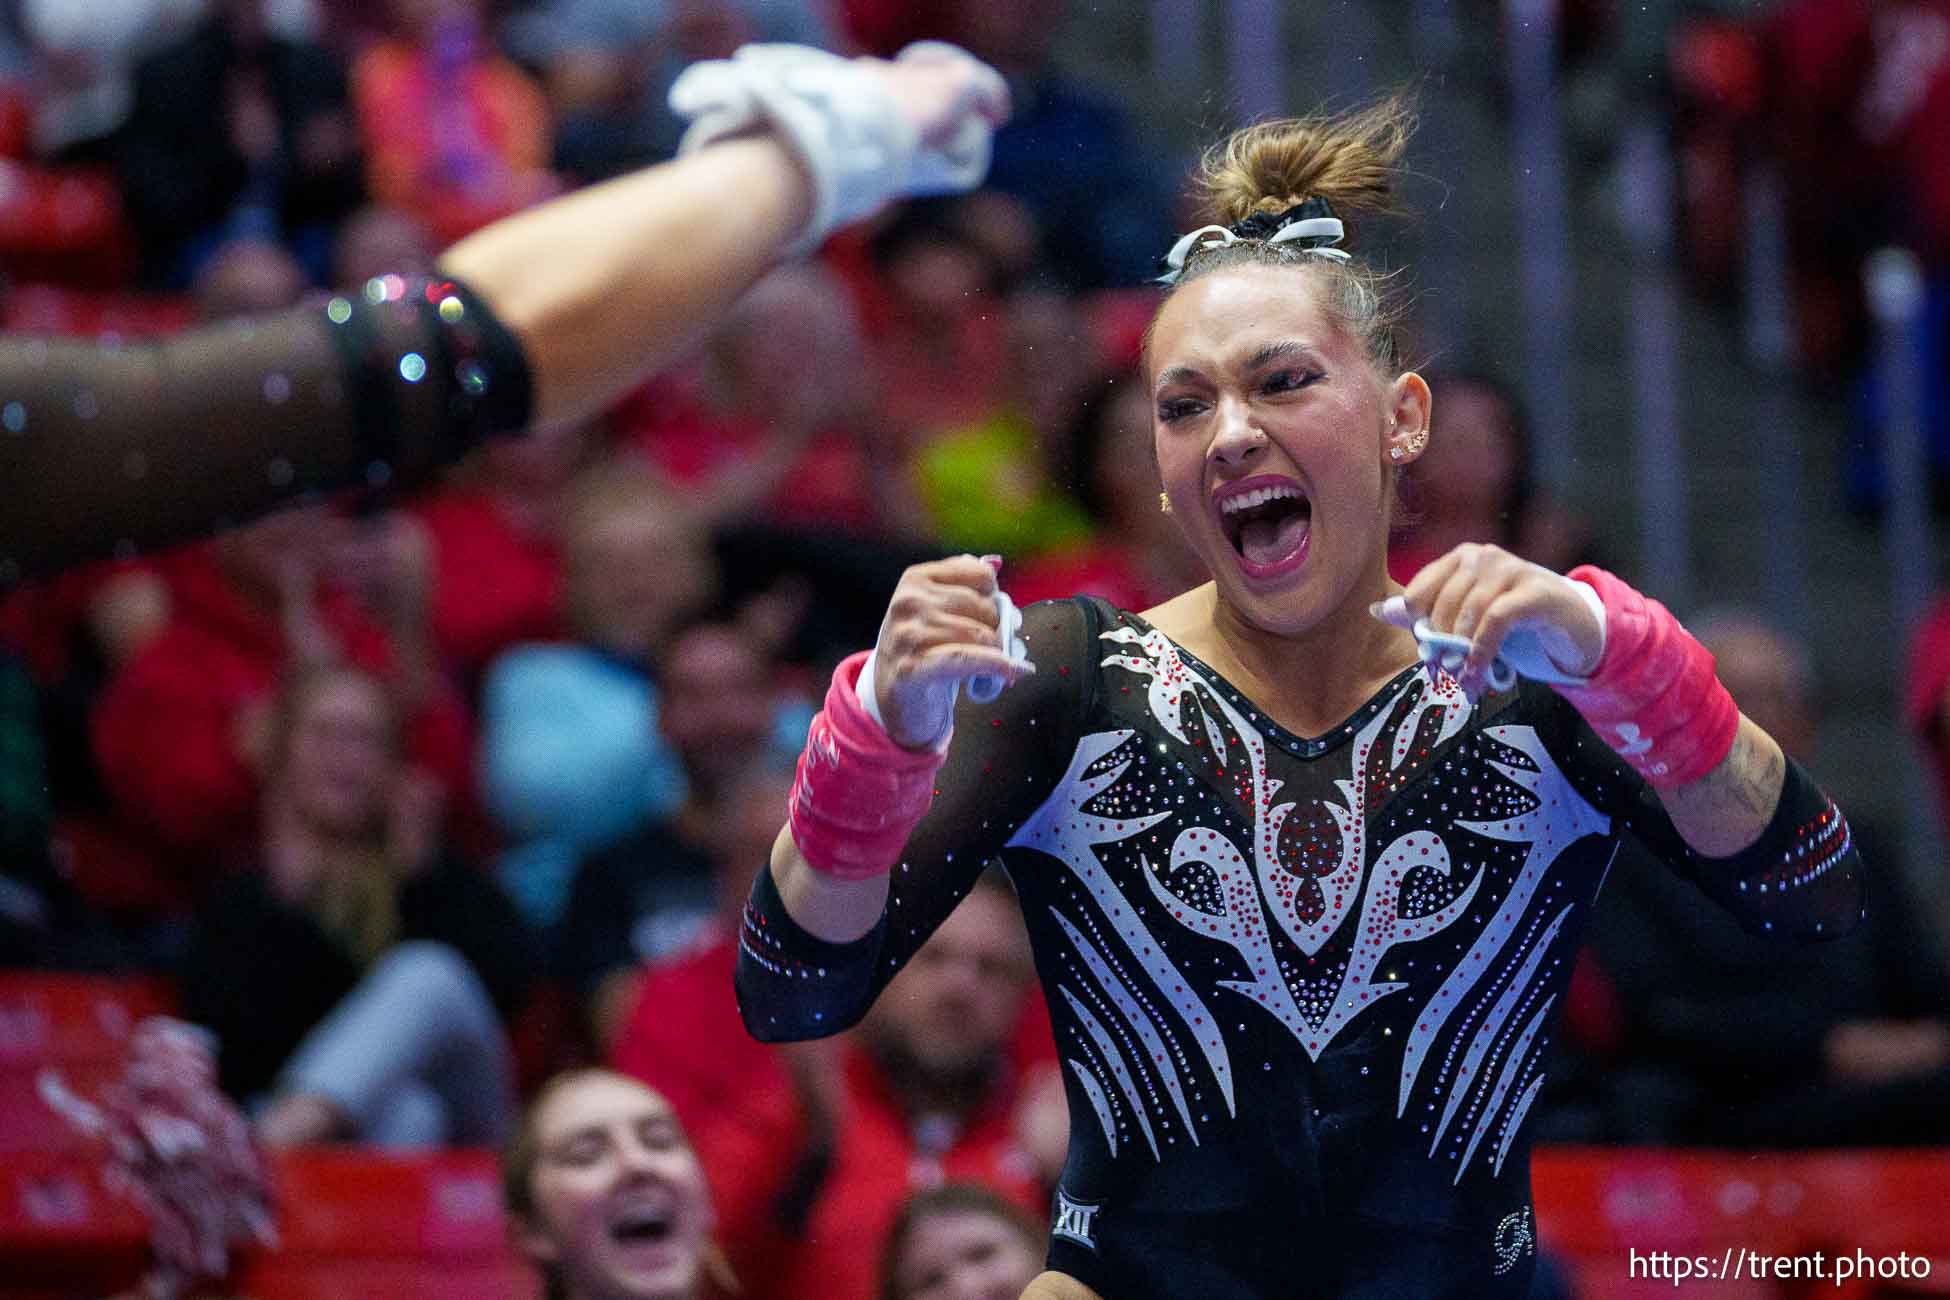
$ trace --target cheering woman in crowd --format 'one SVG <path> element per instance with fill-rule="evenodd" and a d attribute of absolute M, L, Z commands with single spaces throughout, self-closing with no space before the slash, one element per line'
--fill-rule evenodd
<path fill-rule="evenodd" d="M 1636 836 L 1754 932 L 1801 940 L 1846 930 L 1864 907 L 1864 873 L 1838 809 L 1727 697 L 1709 656 L 1660 605 L 1596 568 L 1561 576 L 1488 546 L 1462 546 L 1430 562 L 1404 592 L 1384 568 L 1396 479 L 1432 436 L 1429 387 L 1397 358 L 1381 274 L 1341 247 L 1345 221 L 1383 209 L 1409 126 L 1392 101 L 1347 118 L 1266 123 L 1237 133 L 1209 158 L 1202 178 L 1213 221 L 1170 250 L 1170 290 L 1149 331 L 1146 367 L 1165 505 L 1214 580 L 1138 615 L 1087 598 L 1031 606 L 1016 623 L 992 565 L 968 556 L 910 568 L 894 593 L 875 649 L 842 665 L 803 755 L 788 820 L 746 911 L 738 980 L 747 1025 L 772 1040 L 825 1035 L 851 1025 L 997 856 L 1020 891 L 1068 1082 L 1072 1137 L 1036 1298 L 1524 1297 L 1536 1259 L 1525 1124 L 1581 930 L 1619 840 Z"/>
<path fill-rule="evenodd" d="M 602 1069 L 569 1070 L 544 1085 L 503 1155 L 503 1183 L 513 1245 L 542 1274 L 544 1300 L 701 1300 L 708 1295 L 736 1294 L 738 1288 L 711 1237 L 713 1212 L 704 1172 L 674 1110 L 662 1096 L 632 1079 Z"/>
<path fill-rule="evenodd" d="M 484 228 L 445 253 L 432 280 L 384 276 L 321 306 L 210 328 L 146 347 L 10 339 L 0 343 L 0 480 L 9 490 L 0 518 L 0 587 L 82 560 L 186 539 L 253 515 L 309 490 L 416 482 L 490 435 L 586 419 L 676 354 L 784 254 L 809 249 L 831 230 L 901 196 L 972 187 L 986 171 L 990 130 L 1006 113 L 1006 89 L 994 71 L 946 45 L 920 44 L 895 61 L 849 60 L 793 46 L 756 46 L 692 67 L 673 89 L 673 108 L 694 121 L 678 161 L 580 191 Z"/>

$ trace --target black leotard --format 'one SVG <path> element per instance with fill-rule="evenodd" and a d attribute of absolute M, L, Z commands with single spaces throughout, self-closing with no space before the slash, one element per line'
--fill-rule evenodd
<path fill-rule="evenodd" d="M 1731 860 L 1705 860 L 1687 850 L 1645 786 L 1552 690 L 1528 683 L 1472 708 L 1450 680 L 1407 668 L 1334 732 L 1304 739 L 1273 725 L 1230 685 L 1140 620 L 1090 600 L 1032 606 L 1024 633 L 1038 671 L 988 706 L 963 705 L 937 799 L 893 873 L 889 909 L 872 933 L 845 946 L 822 943 L 794 925 L 764 873 L 747 910 L 737 982 L 746 1023 L 762 1039 L 818 1036 L 850 1025 L 996 856 L 1018 886 L 1066 1075 L 1073 1128 L 1048 1262 L 1114 1300 L 1288 1300 L 1292 1297 L 1522 1297 L 1535 1250 L 1524 1118 L 1541 1086 L 1543 1051 L 1587 915 L 1621 836 L 1635 835 L 1755 931 L 1795 939 L 1843 932 L 1862 914 L 1865 876 L 1840 813 L 1797 769 L 1761 842 Z"/>
<path fill-rule="evenodd" d="M 362 291 L 286 312 L 199 329 L 159 343 L 107 343 L 8 337 L 0 342 L 0 588 L 77 562 L 189 539 L 252 516 L 307 492 L 363 484 L 410 485 L 489 435 L 525 428 L 530 416 L 530 378 L 520 343 L 479 298 L 458 282 L 384 277 Z"/>

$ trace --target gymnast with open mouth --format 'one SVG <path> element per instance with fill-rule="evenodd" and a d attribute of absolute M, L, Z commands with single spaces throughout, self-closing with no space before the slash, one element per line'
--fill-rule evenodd
<path fill-rule="evenodd" d="M 1020 893 L 1065 1072 L 1073 1124 L 1045 1272 L 1024 1295 L 1032 1300 L 1525 1297 L 1536 1260 L 1526 1125 L 1580 935 L 1619 841 L 1635 836 L 1754 932 L 1797 941 L 1841 933 L 1864 908 L 1864 872 L 1837 807 L 1730 700 L 1707 653 L 1663 607 L 1603 570 L 1548 571 L 1491 546 L 1459 546 L 1398 587 L 1384 567 L 1396 476 L 1434 437 L 1430 388 L 1396 354 L 1386 276 L 1353 251 L 1348 226 L 1381 210 L 1410 125 L 1404 104 L 1391 100 L 1349 116 L 1265 123 L 1237 133 L 1209 155 L 1203 176 L 1211 221 L 1173 247 L 1145 358 L 1164 504 L 1213 580 L 1139 614 L 1086 598 L 1012 608 L 992 562 L 966 556 L 911 568 L 893 595 L 875 648 L 842 664 L 812 729 L 788 817 L 745 913 L 738 980 L 746 1025 L 766 1039 L 829 1035 L 853 1022 L 995 858 Z"/>

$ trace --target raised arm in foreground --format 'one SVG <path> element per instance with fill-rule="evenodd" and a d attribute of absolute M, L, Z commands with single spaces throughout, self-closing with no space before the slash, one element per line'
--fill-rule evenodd
<path fill-rule="evenodd" d="M 972 186 L 986 168 L 988 127 L 1005 113 L 1005 93 L 992 70 L 939 46 L 890 64 L 772 46 L 698 67 L 683 110 L 697 118 L 689 156 L 540 206 L 484 229 L 448 251 L 431 283 L 385 278 L 328 304 L 200 330 L 158 345 L 124 346 L 11 339 L 0 343 L 0 480 L 9 496 L 0 516 L 0 587 L 76 562 L 196 537 L 303 493 L 379 481 L 412 483 L 489 435 L 586 417 L 671 358 L 781 256 L 905 193 Z"/>

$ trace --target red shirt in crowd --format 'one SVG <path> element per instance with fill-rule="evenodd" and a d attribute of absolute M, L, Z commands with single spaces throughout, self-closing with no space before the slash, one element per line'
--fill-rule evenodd
<path fill-rule="evenodd" d="M 893 57 L 900 49 L 917 40 L 945 37 L 948 28 L 941 0 L 842 0 L 839 9 L 840 21 L 847 35 L 864 50 L 883 57 Z"/>
<path fill-rule="evenodd" d="M 856 1300 L 873 1294 L 881 1249 L 900 1203 L 915 1190 L 947 1181 L 974 1181 L 994 1188 L 1040 1219 L 1048 1210 L 1048 1198 L 1031 1161 L 1015 1140 L 1014 1092 L 1005 1089 L 959 1130 L 912 1122 L 870 1055 L 850 1044 L 842 1049 L 844 1114 L 833 1160 L 803 1225 L 791 1232 L 778 1222 L 780 1198 L 792 1182 L 804 1144 L 800 1105 L 789 1086 L 754 1095 L 692 1136 L 713 1189 L 721 1241 L 747 1296 L 755 1300 Z"/>
<path fill-rule="evenodd" d="M 647 456 L 660 471 L 679 484 L 701 485 L 754 459 L 774 433 L 761 423 L 713 413 L 684 383 L 668 378 L 638 391 L 615 413 L 621 442 Z M 872 468 L 858 436 L 844 430 L 826 429 L 812 435 L 764 507 L 763 516 L 769 523 L 869 534 L 883 532 L 885 523 L 875 490 Z"/>
<path fill-rule="evenodd" d="M 556 640 L 560 635 L 561 561 L 555 538 L 524 527 L 490 493 L 463 489 L 444 491 L 415 506 L 411 512 L 427 530 L 433 551 L 432 632 L 443 661 L 461 683 L 476 683 L 496 656 L 518 643 Z"/>
<path fill-rule="evenodd" d="M 744 1029 L 737 1008 L 733 982 L 737 952 L 736 934 L 714 929 L 714 937 L 651 967 L 642 978 L 636 1003 L 612 1051 L 612 1063 L 619 1071 L 641 1079 L 662 1093 L 691 1133 L 710 1125 L 724 1109 L 739 1105 L 746 1097 L 774 1093 L 790 1086 L 777 1049 L 753 1039 Z"/>
<path fill-rule="evenodd" d="M 845 1115 L 838 1152 L 802 1229 L 787 1233 L 776 1220 L 777 1201 L 792 1179 L 804 1145 L 799 1103 L 779 1049 L 751 1039 L 739 1019 L 732 980 L 737 954 L 736 934 L 720 932 L 717 938 L 650 969 L 612 1057 L 616 1069 L 647 1081 L 669 1100 L 692 1137 L 711 1183 L 723 1243 L 748 1300 L 856 1300 L 873 1294 L 881 1244 L 900 1201 L 917 1188 L 947 1179 L 981 1181 L 1017 1201 L 1039 1220 L 1048 1210 L 1048 1195 L 1014 1136 L 1016 1095 L 1005 1089 L 959 1133 L 937 1136 L 946 1149 L 927 1152 L 870 1056 L 850 1045 L 842 1049 Z M 1028 1065 L 1055 1059 L 1047 1010 L 1040 996 L 1031 995 L 1011 1046 L 1012 1078 L 1020 1079 Z"/>
<path fill-rule="evenodd" d="M 416 212 L 445 244 L 550 194 L 558 187 L 548 168 L 552 148 L 548 103 L 540 86 L 517 66 L 479 42 L 465 49 L 432 50 L 395 40 L 372 44 L 353 61 L 349 87 L 365 151 L 368 189 L 375 200 Z"/>
<path fill-rule="evenodd" d="M 1181 593 L 1185 587 L 1162 583 L 1144 571 L 1128 549 L 1099 540 L 1084 546 L 1038 557 L 1011 568 L 1003 580 L 1013 599 L 1022 606 L 1044 600 L 1090 595 L 1101 597 L 1122 610 L 1144 611 Z"/>
<path fill-rule="evenodd" d="M 57 682 L 70 670 L 76 637 L 86 625 L 89 607 L 104 585 L 112 579 L 139 567 L 138 561 L 110 561 L 81 566 L 22 587 L 0 601 L 0 642 L 24 660 L 38 682 L 45 684 Z"/>
<path fill-rule="evenodd" d="M 1903 0 L 1899 3 L 1870 3 L 1866 0 L 1801 0 L 1783 7 L 1770 23 L 1783 86 L 1790 89 L 1785 125 L 1802 156 L 1821 165 L 1827 174 L 1810 179 L 1835 184 L 1851 179 L 1863 160 L 1883 167 L 1904 208 L 1904 220 L 1924 255 L 1940 265 L 1950 264 L 1950 0 Z M 1837 152 L 1825 130 L 1844 120 L 1855 132 L 1857 147 Z"/>
<path fill-rule="evenodd" d="M 754 1040 L 744 1028 L 738 1011 L 733 981 L 737 955 L 736 935 L 715 926 L 699 943 L 649 967 L 641 981 L 633 1008 L 613 1048 L 611 1063 L 619 1071 L 644 1080 L 665 1096 L 689 1130 L 710 1126 L 725 1110 L 736 1110 L 747 1098 L 790 1087 L 778 1048 Z M 1010 1059 L 1019 1072 L 1055 1062 L 1056 1056 L 1047 1006 L 1039 992 L 1028 996 L 1010 1044 Z"/>
<path fill-rule="evenodd" d="M 273 698 L 286 665 L 286 638 L 280 619 L 246 601 L 223 574 L 206 547 L 171 556 L 163 567 L 172 597 L 167 627 L 134 653 L 102 694 L 92 721 L 92 742 L 107 786 L 124 816 L 155 838 L 166 852 L 193 867 L 204 867 L 245 847 L 254 835 L 258 779 L 239 740 L 245 713 Z M 408 721 L 409 755 L 454 792 L 465 790 L 471 766 L 472 725 L 456 697 L 442 691 Z M 317 614 L 352 664 L 382 675 L 392 667 L 393 654 L 385 633 L 349 596 L 327 585 L 317 595 Z"/>

